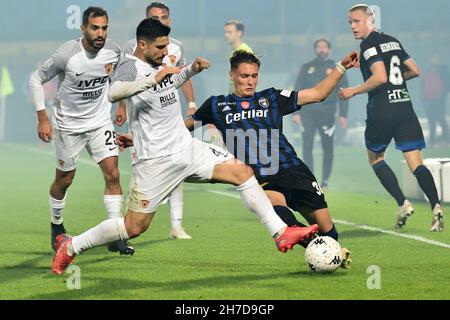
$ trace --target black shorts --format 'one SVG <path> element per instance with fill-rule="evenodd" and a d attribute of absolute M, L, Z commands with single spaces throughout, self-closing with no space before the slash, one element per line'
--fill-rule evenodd
<path fill-rule="evenodd" d="M 371 111 L 368 106 L 368 118 L 366 122 L 365 140 L 367 149 L 375 153 L 381 153 L 386 150 L 392 139 L 394 139 L 397 149 L 403 152 L 407 152 L 415 150 L 423 150 L 426 146 L 421 125 L 411 105 L 388 105 L 384 107 L 373 107 Z"/>
<path fill-rule="evenodd" d="M 294 210 L 302 213 L 327 208 L 328 206 L 323 193 L 318 182 L 313 174 L 305 164 L 302 161 L 301 164 L 288 169 L 282 169 L 275 175 L 258 179 L 263 189 L 267 191 L 276 191 L 282 193 L 285 197 L 288 207 Z"/>

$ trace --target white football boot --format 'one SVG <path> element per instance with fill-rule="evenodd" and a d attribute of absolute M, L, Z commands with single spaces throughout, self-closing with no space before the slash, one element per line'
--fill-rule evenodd
<path fill-rule="evenodd" d="M 170 238 L 172 239 L 187 240 L 192 239 L 192 237 L 188 235 L 182 227 L 174 229 L 172 229 L 170 233 Z"/>
<path fill-rule="evenodd" d="M 433 210 L 433 216 L 432 223 L 430 231 L 433 232 L 440 232 L 444 230 L 444 218 L 442 209 L 440 205 L 438 203 Z"/>
<path fill-rule="evenodd" d="M 411 204 L 408 200 L 405 200 L 403 206 L 399 207 L 397 211 L 397 220 L 395 226 L 397 228 L 403 228 L 406 224 L 407 219 L 413 214 L 415 210 L 414 209 Z"/>

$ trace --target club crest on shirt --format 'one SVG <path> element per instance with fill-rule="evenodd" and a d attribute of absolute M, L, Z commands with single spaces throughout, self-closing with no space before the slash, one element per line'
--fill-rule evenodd
<path fill-rule="evenodd" d="M 246 101 L 242 101 L 241 103 L 241 107 L 245 110 L 248 110 L 250 107 L 250 102 Z"/>
<path fill-rule="evenodd" d="M 107 75 L 111 75 L 113 70 L 113 65 L 114 64 L 110 63 L 106 65 L 105 66 L 105 72 Z"/>
<path fill-rule="evenodd" d="M 170 55 L 168 56 L 170 61 L 173 66 L 175 66 L 177 61 L 177 57 L 174 55 Z"/>
<path fill-rule="evenodd" d="M 264 97 L 263 97 L 259 99 L 258 102 L 260 106 L 265 108 L 269 107 L 269 101 Z"/>
<path fill-rule="evenodd" d="M 148 200 L 141 200 L 141 207 L 144 209 L 148 208 L 150 204 L 150 201 Z"/>
<path fill-rule="evenodd" d="M 311 66 L 308 70 L 307 72 L 308 74 L 312 74 L 315 73 L 316 70 L 315 67 Z"/>

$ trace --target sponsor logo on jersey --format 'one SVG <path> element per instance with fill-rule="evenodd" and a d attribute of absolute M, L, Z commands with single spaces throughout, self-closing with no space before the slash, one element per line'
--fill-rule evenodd
<path fill-rule="evenodd" d="M 316 73 L 315 72 L 316 70 L 314 66 L 312 66 L 308 69 L 307 73 L 310 74 Z"/>
<path fill-rule="evenodd" d="M 256 118 L 266 118 L 268 115 L 268 110 L 264 110 L 260 109 L 259 110 L 251 109 L 253 110 L 249 110 L 243 111 L 239 113 L 230 113 L 226 115 L 226 119 L 225 119 L 227 124 L 230 124 L 234 122 L 239 122 L 239 121 L 251 119 Z"/>
<path fill-rule="evenodd" d="M 377 49 L 375 48 L 377 47 L 373 47 L 368 49 L 363 53 L 363 55 L 365 59 L 365 60 L 369 60 L 372 57 L 377 55 L 378 53 Z"/>
<path fill-rule="evenodd" d="M 262 97 L 263 98 L 260 98 L 258 102 L 261 107 L 265 108 L 269 107 L 269 102 L 266 98 Z"/>
<path fill-rule="evenodd" d="M 163 108 L 165 108 L 176 103 L 177 102 L 177 98 L 175 92 L 173 92 L 164 96 L 160 96 L 160 101 L 162 109 Z"/>
<path fill-rule="evenodd" d="M 105 66 L 105 72 L 108 76 L 112 74 L 113 69 L 113 65 L 114 64 L 110 63 L 106 65 Z"/>
<path fill-rule="evenodd" d="M 387 91 L 388 95 L 388 99 L 390 104 L 395 103 L 399 103 L 411 101 L 410 95 L 407 89 L 405 88 L 403 89 L 389 90 Z"/>
<path fill-rule="evenodd" d="M 225 106 L 227 107 L 223 108 L 222 112 L 226 112 L 231 111 L 231 108 L 229 106 Z"/>
<path fill-rule="evenodd" d="M 103 92 L 103 88 L 100 88 L 102 89 L 92 91 L 84 92 L 83 91 L 82 98 L 84 100 L 93 100 L 98 98 L 102 96 Z"/>
<path fill-rule="evenodd" d="M 399 51 L 402 50 L 400 44 L 397 42 L 390 42 L 386 43 L 380 44 L 381 51 L 384 53 L 397 50 Z"/>
<path fill-rule="evenodd" d="M 162 93 L 165 91 L 172 89 L 172 87 L 175 83 L 172 79 L 172 77 L 166 77 L 161 83 L 154 86 L 153 89 L 154 92 Z"/>
<path fill-rule="evenodd" d="M 78 86 L 78 88 L 85 89 L 91 88 L 95 88 L 98 85 L 103 85 L 108 81 L 109 77 L 109 75 L 107 76 L 101 77 L 88 80 L 83 80 L 79 81 Z"/>
<path fill-rule="evenodd" d="M 236 102 L 219 102 L 218 105 L 218 107 L 228 106 L 232 106 L 236 105 Z"/>
<path fill-rule="evenodd" d="M 250 102 L 246 101 L 242 101 L 241 103 L 241 107 L 245 110 L 248 110 L 250 107 Z"/>

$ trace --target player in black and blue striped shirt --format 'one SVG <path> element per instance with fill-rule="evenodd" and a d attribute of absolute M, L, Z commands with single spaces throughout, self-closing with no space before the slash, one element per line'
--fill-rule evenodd
<path fill-rule="evenodd" d="M 239 159 L 252 167 L 258 180 L 268 195 L 276 211 L 288 225 L 300 224 L 295 218 L 289 208 L 302 213 L 309 223 L 317 223 L 320 228 L 320 234 L 330 236 L 337 239 L 338 235 L 328 211 L 327 204 L 323 193 L 313 174 L 297 155 L 294 149 L 282 133 L 283 117 L 299 110 L 303 105 L 320 102 L 327 98 L 339 83 L 345 70 L 354 66 L 358 61 L 356 53 L 351 53 L 321 82 L 313 88 L 297 91 L 279 90 L 271 88 L 258 92 L 256 90 L 261 62 L 254 54 L 243 51 L 237 51 L 230 60 L 231 66 L 230 77 L 234 84 L 234 93 L 229 95 L 213 96 L 208 99 L 186 123 L 188 129 L 193 130 L 196 122 L 201 122 L 201 125 L 214 124 L 221 133 L 227 148 L 231 152 Z"/>

